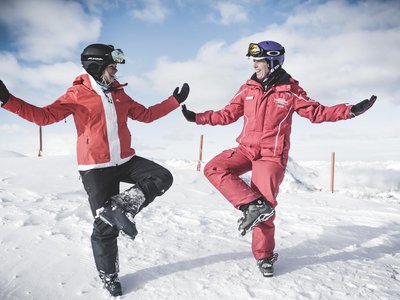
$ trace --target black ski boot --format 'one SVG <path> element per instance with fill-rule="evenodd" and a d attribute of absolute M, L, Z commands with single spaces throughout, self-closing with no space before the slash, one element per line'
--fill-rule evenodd
<path fill-rule="evenodd" d="M 273 275 L 274 267 L 273 269 L 273 264 L 277 261 L 278 257 L 278 253 L 275 253 L 270 257 L 258 260 L 257 261 L 257 265 L 264 277 L 272 277 Z"/>
<path fill-rule="evenodd" d="M 111 226 L 115 226 L 131 239 L 134 239 L 138 233 L 137 231 L 135 222 L 130 220 L 125 213 L 122 208 L 112 203 L 113 204 L 107 203 L 101 213 L 100 211 L 99 217 L 102 221 Z"/>
<path fill-rule="evenodd" d="M 259 224 L 269 219 L 275 212 L 273 208 L 271 207 L 269 203 L 261 198 L 260 198 L 248 205 L 242 206 L 241 209 L 243 212 L 244 216 L 239 219 L 237 223 L 239 224 L 238 229 L 243 237 L 247 232 L 252 230 Z"/>
<path fill-rule="evenodd" d="M 130 214 L 131 219 L 132 218 L 137 214 L 144 203 L 146 199 L 145 196 L 140 188 L 136 186 L 134 186 L 129 189 L 119 194 L 115 195 L 111 197 L 111 202 L 116 205 L 122 208 L 126 213 Z"/>
<path fill-rule="evenodd" d="M 99 276 L 103 283 L 104 288 L 108 290 L 111 295 L 115 297 L 117 296 L 121 296 L 122 294 L 122 290 L 119 278 L 118 277 L 118 273 L 106 274 L 100 271 Z"/>

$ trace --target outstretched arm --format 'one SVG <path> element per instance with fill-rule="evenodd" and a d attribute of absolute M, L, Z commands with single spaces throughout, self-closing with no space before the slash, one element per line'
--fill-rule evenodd
<path fill-rule="evenodd" d="M 211 110 L 206 111 L 201 113 L 196 113 L 192 111 L 187 109 L 185 104 L 182 107 L 182 112 L 187 121 L 191 122 L 195 122 L 196 124 L 203 125 L 208 124 L 213 126 L 218 125 L 227 125 L 232 123 L 236 121 L 243 116 L 244 112 L 243 101 L 243 93 L 245 90 L 245 85 L 243 85 L 235 95 L 228 105 L 226 105 L 223 109 L 215 111 Z"/>
<path fill-rule="evenodd" d="M 373 105 L 376 100 L 376 96 L 372 96 L 368 101 L 368 99 L 364 100 L 359 103 L 355 105 L 340 104 L 331 106 L 325 106 L 309 98 L 305 92 L 301 91 L 300 93 L 293 93 L 294 100 L 295 106 L 295 111 L 300 115 L 309 119 L 313 123 L 331 122 L 335 122 L 339 120 L 344 120 L 352 118 L 359 115 L 363 113 L 367 110 Z"/>
<path fill-rule="evenodd" d="M 185 118 L 190 122 L 196 122 L 196 124 L 203 125 L 208 124 L 213 126 L 218 125 L 227 125 L 232 123 L 238 120 L 243 114 L 243 106 L 236 103 L 230 103 L 224 108 L 220 110 L 216 111 L 209 110 L 201 113 L 196 113 L 187 109 L 185 105 L 182 106 L 182 112 Z"/>
<path fill-rule="evenodd" d="M 187 99 L 190 89 L 189 85 L 185 82 L 179 92 L 179 87 L 176 87 L 172 94 L 169 98 L 165 100 L 160 103 L 154 105 L 147 108 L 141 104 L 133 100 L 129 109 L 129 117 L 136 120 L 141 122 L 148 123 L 152 122 L 166 115 L 172 111 L 179 107 L 180 103 L 184 102 Z"/>
<path fill-rule="evenodd" d="M 74 105 L 68 101 L 69 98 L 68 93 L 64 95 L 51 104 L 42 108 L 37 107 L 22 100 L 10 94 L 4 83 L 0 79 L 0 96 L 1 106 L 5 109 L 16 114 L 25 119 L 38 125 L 42 126 L 51 124 L 59 121 L 64 119 L 72 113 Z"/>

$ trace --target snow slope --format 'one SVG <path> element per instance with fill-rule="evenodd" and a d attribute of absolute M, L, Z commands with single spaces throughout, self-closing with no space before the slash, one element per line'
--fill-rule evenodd
<path fill-rule="evenodd" d="M 174 175 L 175 181 L 171 189 L 137 216 L 138 236 L 133 242 L 123 237 L 119 239 L 121 278 L 124 295 L 119 299 L 241 299 L 400 299 L 400 162 L 379 162 L 373 163 L 355 162 L 338 164 L 336 168 L 336 189 L 334 194 L 329 192 L 329 162 L 290 163 L 278 200 L 276 227 L 276 251 L 280 253 L 273 278 L 263 278 L 257 268 L 250 250 L 250 235 L 241 238 L 236 229 L 236 220 L 241 216 L 210 184 L 196 168 L 196 162 L 174 160 L 158 162 L 169 168 Z M 71 156 L 31 157 L 0 151 L 0 299 L 110 299 L 98 280 L 91 252 L 90 241 L 92 219 L 84 190 L 76 170 L 75 158 Z"/>

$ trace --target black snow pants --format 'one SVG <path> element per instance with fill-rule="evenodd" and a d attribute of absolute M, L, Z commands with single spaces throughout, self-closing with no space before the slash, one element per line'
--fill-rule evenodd
<path fill-rule="evenodd" d="M 127 162 L 118 166 L 80 171 L 80 173 L 84 187 L 88 195 L 91 210 L 94 217 L 96 216 L 96 211 L 104 206 L 111 196 L 120 193 L 120 182 L 136 184 L 144 193 L 146 200 L 141 209 L 146 206 L 154 200 L 156 196 L 162 195 L 165 191 L 169 189 L 173 182 L 173 176 L 167 169 L 154 162 L 138 156 L 135 156 Z M 91 241 L 95 263 L 98 271 L 102 271 L 106 274 L 114 273 L 119 271 L 117 238 L 119 234 L 118 228 L 109 226 L 98 218 L 95 218 L 93 225 L 93 232 L 91 236 Z"/>

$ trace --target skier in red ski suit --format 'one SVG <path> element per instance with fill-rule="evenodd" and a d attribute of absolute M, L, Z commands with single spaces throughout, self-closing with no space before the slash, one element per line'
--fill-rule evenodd
<path fill-rule="evenodd" d="M 133 240 L 137 233 L 135 222 L 131 220 L 138 212 L 167 191 L 173 183 L 173 176 L 167 169 L 152 161 L 136 155 L 131 145 L 131 135 L 127 124 L 128 118 L 142 122 L 149 123 L 165 116 L 177 108 L 188 97 L 189 87 L 185 82 L 180 92 L 178 86 L 166 100 L 147 108 L 127 95 L 124 90 L 125 84 L 121 84 L 116 80 L 117 64 L 125 63 L 124 53 L 111 45 L 101 44 L 91 44 L 84 49 L 81 55 L 83 70 L 75 79 L 72 86 L 54 102 L 42 108 L 34 106 L 10 94 L 4 83 L 0 79 L 0 103 L 3 108 L 31 122 L 44 126 L 63 120 L 69 115 L 73 115 L 77 133 L 77 156 L 78 168 L 84 187 L 88 194 L 90 206 L 94 219 L 91 241 L 95 263 L 104 287 L 114 296 L 123 294 L 118 275 L 119 269 L 117 240 L 120 230 Z M 135 184 L 129 190 L 119 193 L 120 182 Z"/>
<path fill-rule="evenodd" d="M 204 174 L 210 181 L 234 207 L 241 210 L 244 215 L 239 221 L 239 230 L 243 236 L 252 229 L 252 251 L 260 270 L 265 277 L 273 276 L 273 264 L 277 259 L 277 254 L 273 252 L 275 247 L 274 232 L 275 208 L 277 204 L 276 198 L 284 175 L 289 155 L 292 118 L 295 112 L 302 117 L 308 118 L 312 123 L 331 122 L 349 119 L 364 112 L 372 106 L 376 99 L 376 95 L 355 105 L 338 104 L 330 107 L 324 106 L 308 97 L 306 93 L 292 77 L 282 68 L 285 50 L 281 44 L 273 41 L 263 41 L 259 43 L 253 43 L 249 45 L 247 56 L 253 58 L 255 72 L 250 79 L 243 84 L 227 106 L 217 111 L 206 111 L 202 113 L 195 113 L 182 106 L 182 112 L 186 119 L 197 124 L 226 125 L 234 122 L 243 116 L 244 124 L 242 131 L 236 140 L 239 144 L 236 148 L 225 150 L 207 163 L 204 169 Z M 251 185 L 245 183 L 239 176 L 252 170 Z"/>

